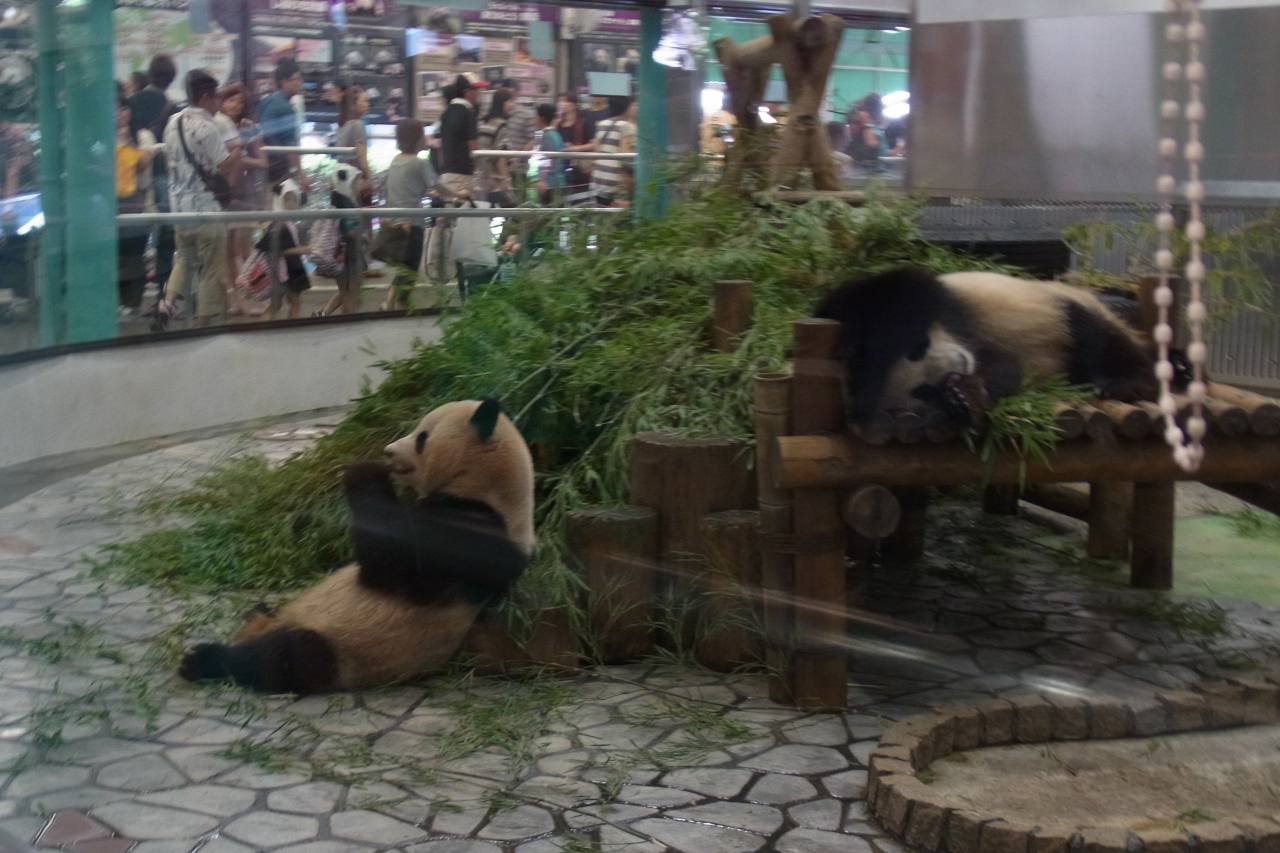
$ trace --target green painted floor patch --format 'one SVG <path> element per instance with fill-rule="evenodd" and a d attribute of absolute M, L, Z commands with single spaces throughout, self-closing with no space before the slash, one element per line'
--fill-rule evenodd
<path fill-rule="evenodd" d="M 1237 534 L 1230 518 L 1222 516 L 1201 516 L 1176 520 L 1175 528 L 1174 583 L 1176 592 L 1194 595 L 1205 595 L 1265 603 L 1280 603 L 1280 537 L 1245 537 Z"/>

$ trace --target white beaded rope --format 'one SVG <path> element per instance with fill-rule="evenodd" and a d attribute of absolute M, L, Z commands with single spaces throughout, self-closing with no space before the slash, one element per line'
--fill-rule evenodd
<path fill-rule="evenodd" d="M 1200 12 L 1201 0 L 1167 0 L 1166 9 L 1170 15 L 1185 14 L 1186 24 L 1172 20 L 1165 29 L 1171 59 L 1163 65 L 1165 96 L 1159 108 L 1166 130 L 1158 145 L 1162 171 L 1158 178 L 1159 210 L 1156 216 L 1159 243 L 1154 259 L 1159 274 L 1155 298 L 1159 317 L 1152 333 L 1159 351 L 1155 371 L 1160 386 L 1159 406 L 1165 418 L 1164 438 L 1173 450 L 1175 464 L 1189 473 L 1198 470 L 1204 457 L 1203 438 L 1207 430 L 1203 412 L 1207 389 L 1203 376 L 1207 351 L 1203 331 L 1207 310 L 1201 295 L 1206 270 L 1201 255 L 1201 242 L 1205 234 L 1201 204 L 1206 193 L 1199 174 L 1205 151 L 1200 138 L 1200 126 L 1205 114 L 1201 96 L 1206 74 L 1200 51 L 1206 35 Z M 1186 353 L 1194 374 L 1187 391 L 1193 408 L 1182 429 L 1176 424 L 1178 405 L 1170 390 L 1174 371 L 1168 355 L 1174 332 L 1168 318 L 1173 299 L 1170 277 L 1174 264 L 1171 236 L 1175 225 L 1172 198 L 1177 184 L 1172 170 L 1179 146 L 1174 134 L 1174 123 L 1181 116 L 1186 119 L 1187 140 L 1182 152 L 1189 171 L 1184 191 L 1188 204 L 1188 220 L 1185 231 L 1189 245 L 1188 260 L 1183 272 L 1190 288 L 1186 314 L 1192 338 Z M 1185 108 L 1176 98 L 1179 81 L 1186 80 L 1188 98 Z M 1183 41 L 1186 45 L 1186 64 L 1172 58 Z"/>

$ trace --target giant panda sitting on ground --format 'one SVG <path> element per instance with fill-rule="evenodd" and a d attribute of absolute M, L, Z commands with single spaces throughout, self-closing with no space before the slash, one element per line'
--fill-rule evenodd
<path fill-rule="evenodd" d="M 814 316 L 840 321 L 842 328 L 838 357 L 846 367 L 848 415 L 854 422 L 864 422 L 880 409 L 910 409 L 933 403 L 961 423 L 993 401 L 1019 392 L 1026 376 L 1064 376 L 1070 383 L 1094 386 L 1101 397 L 1122 401 L 1155 400 L 1158 392 L 1152 360 L 1141 336 L 1125 325 L 1088 290 L 1055 282 L 1035 282 L 989 272 L 962 272 L 937 276 L 923 269 L 904 267 L 838 286 L 821 301 Z"/>
<path fill-rule="evenodd" d="M 303 694 L 374 686 L 419 673 L 449 660 L 460 646 L 485 600 L 505 591 L 522 573 L 534 546 L 534 476 L 530 452 L 517 429 L 492 400 L 447 403 L 426 414 L 416 430 L 386 447 L 391 464 L 367 460 L 350 464 L 344 475 L 344 493 L 352 512 L 352 535 L 357 562 L 346 566 L 275 610 L 255 613 L 232 638 L 231 645 L 201 644 L 185 655 L 179 674 L 191 681 L 228 680 L 261 692 Z M 401 502 L 392 489 L 392 477 L 415 487 L 420 499 L 414 503 Z"/>

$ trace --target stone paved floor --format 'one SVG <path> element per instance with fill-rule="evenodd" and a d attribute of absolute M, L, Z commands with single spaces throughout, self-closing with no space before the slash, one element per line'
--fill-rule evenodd
<path fill-rule="evenodd" d="M 853 709 L 841 715 L 811 715 L 769 703 L 761 676 L 726 676 L 660 665 L 603 668 L 578 678 L 505 681 L 459 678 L 350 696 L 258 699 L 227 690 L 202 692 L 174 682 L 155 636 L 190 610 L 174 598 L 85 576 L 86 562 L 106 543 L 139 530 L 138 518 L 114 512 L 148 487 L 186 482 L 226 452 L 251 452 L 281 459 L 306 444 L 323 424 L 299 423 L 261 432 L 253 439 L 218 438 L 157 450 L 77 475 L 0 510 L 0 827 L 25 841 L 34 839 L 52 814 L 84 813 L 125 840 L 65 841 L 66 850 L 118 850 L 135 840 L 134 853 L 231 853 L 254 850 L 330 853 L 400 849 L 417 853 L 525 853 L 676 850 L 685 853 L 891 853 L 901 849 L 869 823 L 862 797 L 867 756 L 887 722 L 943 704 L 1042 691 L 1133 697 L 1211 677 L 1280 664 L 1280 615 L 1258 605 L 1189 603 L 1119 588 L 1092 568 L 1039 542 L 1046 529 L 1025 519 L 986 519 L 964 504 L 939 507 L 929 556 L 915 567 L 869 567 L 852 598 L 856 626 L 849 636 Z M 226 623 L 205 627 L 205 637 L 225 635 Z"/>

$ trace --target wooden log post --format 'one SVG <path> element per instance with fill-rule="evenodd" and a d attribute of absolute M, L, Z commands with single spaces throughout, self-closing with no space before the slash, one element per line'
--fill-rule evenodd
<path fill-rule="evenodd" d="M 1175 482 L 1170 479 L 1152 482 L 1138 482 L 1134 484 L 1131 518 L 1131 586 L 1144 589 L 1167 590 L 1172 588 Z"/>
<path fill-rule="evenodd" d="M 753 416 L 757 450 L 758 508 L 760 516 L 760 547 L 761 553 L 760 612 L 765 638 L 765 661 L 769 676 L 769 697 L 776 702 L 793 702 L 789 648 L 794 632 L 794 613 L 787 600 L 793 587 L 793 552 L 781 544 L 792 534 L 792 494 L 777 485 L 778 453 L 777 439 L 791 431 L 791 394 L 792 378 L 789 374 L 763 373 L 754 377 L 754 405 Z"/>
<path fill-rule="evenodd" d="M 657 514 L 658 540 L 655 591 L 678 608 L 661 614 L 673 640 L 687 646 L 694 641 L 696 628 L 695 613 L 687 612 L 687 621 L 676 617 L 690 593 L 701 588 L 706 568 L 706 549 L 702 534 L 702 517 L 712 512 L 753 507 L 755 486 L 745 442 L 728 438 L 686 438 L 663 432 L 637 433 L 632 439 L 631 504 L 653 509 Z"/>
<path fill-rule="evenodd" d="M 726 353 L 736 351 L 741 336 L 751 327 L 754 308 L 753 285 L 750 281 L 727 280 L 714 282 L 713 323 L 713 345 L 717 352 Z"/>
<path fill-rule="evenodd" d="M 841 186 L 832 159 L 826 132 L 819 118 L 819 112 L 844 27 L 842 19 L 830 14 L 800 19 L 795 14 L 774 15 L 767 20 L 787 86 L 789 106 L 788 117 L 770 173 L 769 184 L 774 187 L 793 187 L 802 167 L 811 169 L 814 187 L 818 190 L 840 190 Z"/>
<path fill-rule="evenodd" d="M 1209 383 L 1208 392 L 1210 397 L 1239 406 L 1247 413 L 1251 430 L 1256 435 L 1264 437 L 1274 437 L 1280 434 L 1280 401 L 1220 383 Z"/>
<path fill-rule="evenodd" d="M 890 560 L 907 560 L 919 558 L 924 552 L 924 546 L 927 523 L 927 511 L 929 500 L 929 490 L 927 486 L 908 486 L 891 488 L 900 505 L 900 521 L 897 529 L 881 542 L 881 557 Z"/>
<path fill-rule="evenodd" d="M 653 567 L 657 559 L 657 515 L 651 507 L 623 507 L 598 507 L 569 511 L 566 520 L 568 548 L 580 567 L 586 590 L 586 606 L 588 626 L 595 645 L 594 656 L 606 664 L 632 661 L 652 651 L 652 605 L 654 594 Z"/>
<path fill-rule="evenodd" d="M 799 644 L 792 659 L 795 701 L 800 707 L 843 708 L 847 705 L 847 656 L 838 644 L 846 638 L 845 542 L 839 489 L 799 489 L 793 495 L 793 524 L 796 542 L 794 580 Z M 834 359 L 841 327 L 835 320 L 803 319 L 794 323 L 794 362 L 792 428 L 795 435 L 835 433 L 843 427 L 843 408 L 840 365 Z"/>
<path fill-rule="evenodd" d="M 777 60 L 777 54 L 772 37 L 768 36 L 737 45 L 728 37 L 717 39 L 713 45 L 725 82 L 728 109 L 734 116 L 736 126 L 733 143 L 726 153 L 726 161 L 722 179 L 725 184 L 732 187 L 740 184 L 746 175 L 763 172 L 767 166 L 768 148 L 760 129 L 759 107 L 763 101 L 772 68 Z"/>
<path fill-rule="evenodd" d="M 1085 519 L 1088 523 L 1086 555 L 1094 559 L 1127 559 L 1130 554 L 1130 518 L 1134 495 L 1134 484 L 1129 482 L 1097 482 L 1090 484 L 1088 509 Z"/>
<path fill-rule="evenodd" d="M 539 607 L 535 605 L 530 608 L 532 612 L 532 625 L 513 624 L 503 612 L 493 609 L 483 611 L 466 636 L 460 650 L 460 657 L 468 661 L 477 674 L 488 675 L 505 674 L 530 666 L 544 667 L 555 674 L 574 675 L 581 662 L 581 648 L 567 609 L 563 607 Z"/>
<path fill-rule="evenodd" d="M 704 515 L 701 526 L 708 559 L 708 571 L 704 578 L 704 602 L 700 610 L 700 627 L 696 652 L 699 662 L 713 670 L 725 671 L 760 658 L 759 632 L 755 630 L 754 592 L 759 589 L 761 580 L 760 555 L 757 533 L 760 521 L 758 511 L 732 510 Z"/>

